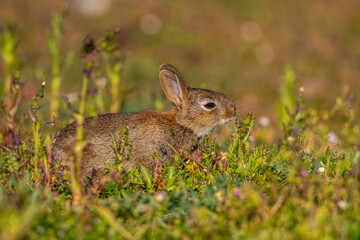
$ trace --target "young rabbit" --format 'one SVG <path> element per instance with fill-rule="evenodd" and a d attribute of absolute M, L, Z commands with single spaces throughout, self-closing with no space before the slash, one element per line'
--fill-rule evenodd
<path fill-rule="evenodd" d="M 167 97 L 172 101 L 174 105 L 171 111 L 166 113 L 151 110 L 135 113 L 112 113 L 86 118 L 83 127 L 83 132 L 87 142 L 83 155 L 83 176 L 90 175 L 93 169 L 100 169 L 104 167 L 106 162 L 114 160 L 115 155 L 113 147 L 112 133 L 116 141 L 120 141 L 119 133 L 124 127 L 128 127 L 128 132 L 132 147 L 130 159 L 122 164 L 126 172 L 137 166 L 143 165 L 150 169 L 154 169 L 156 162 L 154 158 L 154 151 L 158 150 L 161 163 L 169 162 L 177 150 L 189 150 L 194 147 L 195 141 L 212 132 L 216 129 L 230 122 L 236 115 L 236 107 L 224 94 L 205 89 L 190 88 L 175 67 L 169 64 L 162 64 L 159 70 L 160 83 Z M 76 123 L 74 122 L 59 132 L 53 148 L 55 163 L 64 162 L 69 165 L 71 157 L 71 148 L 76 140 Z"/>

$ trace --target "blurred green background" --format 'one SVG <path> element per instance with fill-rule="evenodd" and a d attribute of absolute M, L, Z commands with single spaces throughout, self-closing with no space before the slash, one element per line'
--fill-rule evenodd
<path fill-rule="evenodd" d="M 303 95 L 306 103 L 315 108 L 329 108 L 335 104 L 336 98 L 345 92 L 346 97 L 354 98 L 355 103 L 359 105 L 360 81 L 360 0 L 337 1 L 333 0 L 301 1 L 276 0 L 272 1 L 248 0 L 222 0 L 192 1 L 188 0 L 162 1 L 118 0 L 76 0 L 72 1 L 36 0 L 0 0 L 0 20 L 2 24 L 8 21 L 16 27 L 19 38 L 18 57 L 22 64 L 21 81 L 25 82 L 24 100 L 30 100 L 38 89 L 43 76 L 50 79 L 51 65 L 51 57 L 46 46 L 46 38 L 51 30 L 51 17 L 68 8 L 68 15 L 65 19 L 63 36 L 60 43 L 61 54 L 64 60 L 72 52 L 73 59 L 67 69 L 61 72 L 62 82 L 61 91 L 63 95 L 80 92 L 81 87 L 83 63 L 79 56 L 82 41 L 86 35 L 99 40 L 107 30 L 120 29 L 118 39 L 125 58 L 121 81 L 124 86 L 129 86 L 131 90 L 123 111 L 138 111 L 149 108 L 154 108 L 158 98 L 165 99 L 158 82 L 158 68 L 161 63 L 168 62 L 178 67 L 191 87 L 204 87 L 223 92 L 233 100 L 237 106 L 239 115 L 244 116 L 251 108 L 257 117 L 276 128 L 276 112 L 280 85 L 283 80 L 285 66 L 289 65 L 294 68 L 298 79 L 298 88 L 303 87 Z M 95 80 L 91 80 L 90 87 L 95 85 Z M 5 71 L 0 63 L 0 72 Z"/>

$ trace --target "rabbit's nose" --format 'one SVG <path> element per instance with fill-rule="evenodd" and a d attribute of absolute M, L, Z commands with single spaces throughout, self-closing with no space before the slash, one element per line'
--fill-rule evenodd
<path fill-rule="evenodd" d="M 235 103 L 234 105 L 231 101 L 230 106 L 233 110 L 234 114 L 235 116 L 236 114 L 236 108 Z"/>
<path fill-rule="evenodd" d="M 227 110 L 229 113 L 229 115 L 236 116 L 236 107 L 231 101 L 227 107 L 228 110 Z"/>

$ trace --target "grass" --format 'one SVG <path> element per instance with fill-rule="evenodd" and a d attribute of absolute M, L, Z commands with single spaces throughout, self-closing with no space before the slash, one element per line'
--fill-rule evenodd
<path fill-rule="evenodd" d="M 60 77 L 62 73 L 56 42 L 62 36 L 58 33 L 48 37 L 54 42 L 49 50 L 53 58 L 53 74 L 49 84 L 44 78 L 27 111 L 21 111 L 27 103 L 21 100 L 23 90 L 16 48 L 18 39 L 14 29 L 10 25 L 1 32 L 0 38 L 5 84 L 1 90 L 1 119 L 2 125 L 0 139 L 0 238 L 7 239 L 229 239 L 360 239 L 360 155 L 359 146 L 360 126 L 357 106 L 353 105 L 346 92 L 335 101 L 333 108 L 317 110 L 306 105 L 301 93 L 296 90 L 296 73 L 290 66 L 286 67 L 281 86 L 278 107 L 279 125 L 283 126 L 280 140 L 268 145 L 261 144 L 262 135 L 267 135 L 266 128 L 260 128 L 256 135 L 255 117 L 252 112 L 234 122 L 229 140 L 220 146 L 210 138 L 203 139 L 193 151 L 180 153 L 174 157 L 174 162 L 166 166 L 157 166 L 153 174 L 143 167 L 127 173 L 122 172 L 122 162 L 130 156 L 122 150 L 129 143 L 126 128 L 120 133 L 122 141 L 115 149 L 119 149 L 114 160 L 104 171 L 94 172 L 85 189 L 81 189 L 79 175 L 82 150 L 86 143 L 82 135 L 82 123 L 85 116 L 107 111 L 121 109 L 123 103 L 112 99 L 126 98 L 127 91 L 119 76 L 123 64 L 119 48 L 116 42 L 116 31 L 108 33 L 98 41 L 87 39 L 83 44 L 83 83 L 81 93 L 72 102 L 66 101 L 68 109 L 56 107 L 59 101 Z M 78 124 L 78 140 L 74 150 L 74 160 L 67 179 L 56 181 L 56 175 L 60 166 L 52 165 L 52 146 L 55 134 L 59 127 L 59 119 L 48 122 L 49 114 L 44 106 L 48 104 L 47 99 L 51 100 L 51 117 L 55 113 L 70 112 Z M 96 89 L 89 89 L 89 81 L 99 82 L 100 76 L 105 76 L 110 85 L 98 84 Z M 61 21 L 54 19 L 53 29 L 61 28 Z M 44 98 L 47 86 L 53 86 L 49 96 Z M 105 97 L 109 93 L 110 101 Z M 331 131 L 336 126 L 336 132 Z"/>

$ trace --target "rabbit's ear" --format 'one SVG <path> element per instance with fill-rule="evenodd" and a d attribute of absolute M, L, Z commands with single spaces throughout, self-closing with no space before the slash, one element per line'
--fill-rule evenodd
<path fill-rule="evenodd" d="M 159 76 L 161 85 L 167 97 L 180 109 L 182 105 L 186 99 L 188 92 L 188 88 L 189 88 L 186 83 L 183 79 L 180 72 L 173 66 L 169 64 L 162 64 L 160 67 L 160 71 Z"/>

